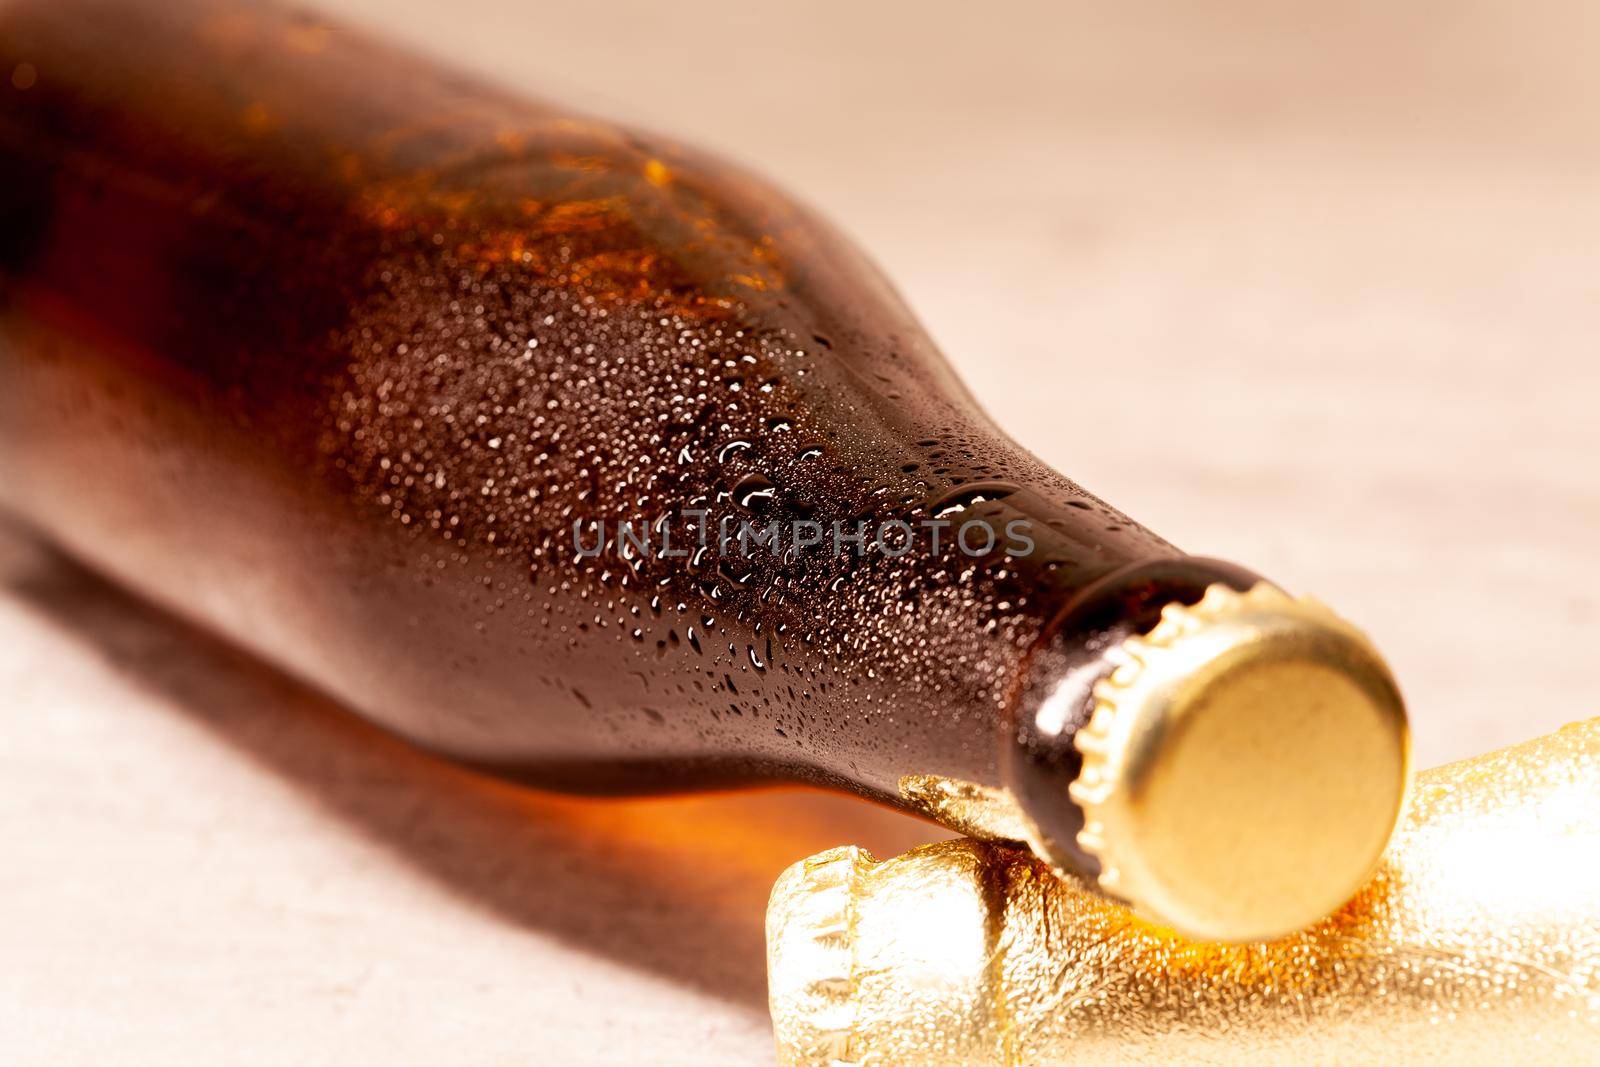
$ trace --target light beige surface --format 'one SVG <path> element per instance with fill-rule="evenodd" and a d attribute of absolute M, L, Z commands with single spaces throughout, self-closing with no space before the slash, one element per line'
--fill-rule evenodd
<path fill-rule="evenodd" d="M 995 5 L 522 3 L 517 0 L 340 0 L 331 6 L 510 81 L 677 131 L 761 166 L 834 216 L 885 264 L 993 413 L 1025 444 L 1187 549 L 1234 558 L 1336 605 L 1385 648 L 1412 703 L 1424 765 L 1516 740 L 1600 711 L 1600 359 L 1600 72 L 1590 53 L 1600 9 L 1581 3 Z M 374 736 L 307 691 L 102 585 L 13 533 L 0 536 L 0 1064 L 745 1064 L 770 1061 L 759 944 L 765 892 L 784 864 L 833 844 L 855 841 L 887 856 L 934 832 L 862 806 L 804 794 L 586 805 L 489 788 Z"/>

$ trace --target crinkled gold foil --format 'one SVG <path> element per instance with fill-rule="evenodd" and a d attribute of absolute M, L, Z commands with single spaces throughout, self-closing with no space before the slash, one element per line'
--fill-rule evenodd
<path fill-rule="evenodd" d="M 1246 1065 L 1600 1063 L 1600 724 L 1600 718 L 1521 745 L 1420 775 L 1410 809 L 1376 877 L 1339 912 L 1300 934 L 1265 943 L 1223 945 L 1194 942 L 1151 925 L 1013 847 L 967 839 L 932 845 L 880 863 L 856 847 L 831 850 L 790 867 L 775 886 L 767 920 L 771 1007 L 781 1063 L 795 1065 Z"/>
<path fill-rule="evenodd" d="M 899 794 L 909 807 L 957 832 L 980 838 L 1031 842 L 1038 832 L 1008 791 L 956 779 L 929 775 L 907 775 L 898 781 Z"/>

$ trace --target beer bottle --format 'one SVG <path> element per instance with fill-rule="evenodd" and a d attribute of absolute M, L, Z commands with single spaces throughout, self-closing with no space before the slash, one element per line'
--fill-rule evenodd
<path fill-rule="evenodd" d="M 540 786 L 592 792 L 668 790 L 784 779 L 843 789 L 988 837 L 1025 841 L 1045 859 L 1189 934 L 1234 940 L 1280 933 L 1324 915 L 1362 882 L 1386 844 L 1405 791 L 1408 743 L 1401 698 L 1378 653 L 1347 623 L 1236 565 L 1188 556 L 1021 449 L 981 411 L 881 274 L 825 221 L 751 173 L 676 142 L 499 90 L 288 8 L 195 0 L 13 0 L 0 17 L 0 502 L 85 561 L 308 679 L 401 736 L 489 772 Z M 1129 398 L 1075 392 L 1068 368 L 1056 383 L 1066 420 L 1079 405 L 1124 405 L 1130 434 L 1154 432 Z"/>

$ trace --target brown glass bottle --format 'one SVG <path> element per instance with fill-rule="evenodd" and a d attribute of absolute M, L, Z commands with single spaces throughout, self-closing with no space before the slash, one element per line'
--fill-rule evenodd
<path fill-rule="evenodd" d="M 977 407 L 879 273 L 821 220 L 750 174 L 673 142 L 506 94 L 290 10 L 227 3 L 32 0 L 0 6 L 0 499 L 92 564 L 305 676 L 396 732 L 457 759 L 529 783 L 585 791 L 661 790 L 786 777 L 848 790 L 983 833 L 1025 837 L 1057 866 L 1095 876 L 1114 828 L 1083 825 L 1096 790 L 1082 734 L 1128 639 L 1153 628 L 1166 608 L 1257 586 L 1246 569 L 1187 556 L 1018 448 Z M 1397 807 L 1405 750 L 1397 698 L 1382 668 L 1343 663 L 1395 739 L 1366 774 Z M 1247 842 L 1275 804 L 1207 815 Z M 737 543 L 743 524 L 781 531 L 778 547 Z M 1063 379 L 1064 410 L 1123 399 L 1075 395 Z M 1191 929 L 1206 924 L 1157 903 L 1153 911 Z M 1337 824 L 1343 793 L 1316 796 Z M 1332 745 L 1329 765 L 1366 758 Z"/>

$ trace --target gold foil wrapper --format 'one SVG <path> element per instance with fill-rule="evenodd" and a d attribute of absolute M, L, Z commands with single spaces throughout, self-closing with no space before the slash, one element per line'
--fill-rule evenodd
<path fill-rule="evenodd" d="M 1153 925 L 1012 847 L 968 839 L 938 843 L 880 863 L 856 847 L 830 850 L 790 867 L 775 886 L 767 919 L 771 1010 L 783 1065 L 1191 1065 L 1445 1063 L 1451 1065 L 1600 1063 L 1600 722 L 1599 718 L 1521 745 L 1421 774 L 1409 810 L 1376 876 L 1336 914 L 1298 934 L 1268 942 L 1230 946 L 1192 941 Z"/>

